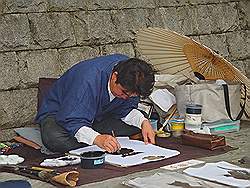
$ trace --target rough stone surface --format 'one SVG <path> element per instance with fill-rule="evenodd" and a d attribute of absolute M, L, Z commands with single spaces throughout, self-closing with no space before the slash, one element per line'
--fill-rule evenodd
<path fill-rule="evenodd" d="M 164 26 L 172 30 L 188 35 L 192 35 L 207 34 L 232 31 L 239 27 L 239 19 L 237 14 L 236 3 L 231 3 L 227 4 L 217 4 L 205 5 L 187 6 L 175 7 L 163 8 L 159 8 L 162 15 L 162 19 L 164 20 Z"/>
<path fill-rule="evenodd" d="M 4 129 L 23 126 L 26 124 L 30 124 L 33 120 L 35 116 L 36 112 L 37 97 L 37 91 L 36 87 L 31 89 L 23 90 L 14 90 L 10 91 L 0 92 L 0 129 Z"/>
<path fill-rule="evenodd" d="M 9 0 L 1 0 L 4 2 L 2 6 L 3 6 L 3 13 L 19 13 L 36 12 L 43 12 L 47 10 L 47 1 L 45 0 L 19 0 L 15 1 Z"/>
<path fill-rule="evenodd" d="M 225 36 L 227 36 L 228 45 L 231 58 L 235 60 L 236 59 L 243 59 L 248 58 L 250 57 L 249 53 L 250 47 L 250 33 L 249 31 L 246 31 L 242 32 L 235 32 L 229 33 Z"/>
<path fill-rule="evenodd" d="M 98 43 L 96 44 L 106 43 L 110 43 L 115 41 L 115 26 L 112 22 L 111 16 L 109 11 L 99 11 L 95 12 L 77 12 L 74 16 L 75 19 L 77 19 L 75 23 L 73 24 L 76 34 L 77 44 L 85 44 L 88 42 L 89 44 L 93 44 Z M 83 32 L 81 31 L 86 30 Z"/>
<path fill-rule="evenodd" d="M 245 75 L 249 78 L 250 76 L 250 57 L 249 59 L 241 60 L 236 60 L 234 61 L 233 59 L 232 64 L 236 67 Z"/>
<path fill-rule="evenodd" d="M 176 0 L 157 0 L 158 2 L 156 3 L 160 6 L 166 7 L 171 6 L 179 6 L 196 5 L 217 4 L 230 2 L 233 0 L 180 0 L 182 1 Z"/>
<path fill-rule="evenodd" d="M 30 13 L 32 14 L 28 14 L 29 22 L 30 24 L 31 34 L 38 49 L 39 48 L 56 48 L 61 47 L 72 46 L 76 44 L 76 41 L 74 35 L 74 31 L 71 24 L 70 19 L 70 17 L 68 13 L 50 13 L 46 14 L 44 13 Z"/>
<path fill-rule="evenodd" d="M 31 43 L 31 38 L 27 16 L 22 14 L 7 14 L 5 15 L 0 15 L 0 53 L 1 51 L 14 50 L 23 49 L 27 49 Z"/>
<path fill-rule="evenodd" d="M 238 4 L 238 10 L 240 25 L 241 29 L 248 29 L 249 31 L 250 23 L 250 12 L 249 14 L 250 8 L 250 1 L 246 0 L 242 1 L 241 0 Z"/>
<path fill-rule="evenodd" d="M 101 55 L 104 55 L 116 53 L 126 54 L 131 57 L 134 57 L 135 55 L 134 49 L 132 44 L 128 43 L 124 43 L 122 44 L 117 44 L 101 46 L 100 48 L 101 50 Z"/>
<path fill-rule="evenodd" d="M 96 1 L 90 0 L 81 1 L 77 0 L 67 1 L 49 0 L 49 10 L 52 11 L 69 11 L 88 10 L 104 10 L 117 9 L 121 9 L 134 8 L 132 9 L 139 8 L 151 8 L 155 7 L 155 1 L 153 0 L 142 0 L 144 1 L 138 0 L 123 0 L 119 1 L 115 0 L 94 0 Z"/>
<path fill-rule="evenodd" d="M 7 129 L 1 130 L 1 127 L 0 129 L 0 142 L 2 142 L 9 141 L 13 139 L 13 137 L 17 135 L 14 131 L 14 129 Z"/>
<path fill-rule="evenodd" d="M 33 51 L 29 51 L 19 52 L 17 53 L 19 65 L 19 69 L 21 81 L 21 83 L 26 85 L 30 83 L 31 84 L 39 83 L 38 82 L 39 77 L 58 77 L 62 72 L 57 51 L 56 49 L 48 49 L 50 50 Z"/>
<path fill-rule="evenodd" d="M 6 53 L 0 53 L 0 60 L 1 64 L 0 73 L 0 91 L 2 90 L 6 90 L 8 89 L 17 87 L 19 84 L 19 69 L 16 54 L 15 52 L 10 52 Z M 16 76 L 13 76 L 14 75 Z"/>
<path fill-rule="evenodd" d="M 82 60 L 87 60 L 85 59 L 92 58 L 98 56 L 99 51 L 97 48 L 93 48 L 85 46 L 85 47 L 68 48 L 59 50 L 59 52 L 60 64 L 62 68 L 62 72 L 64 72 L 69 68 L 73 66 L 75 64 Z"/>
<path fill-rule="evenodd" d="M 115 10 L 111 11 L 112 16 L 112 20 L 117 29 L 116 30 L 116 39 L 120 42 L 131 42 L 134 38 L 135 40 L 135 34 L 140 28 L 151 27 L 159 27 L 163 25 L 163 24 L 160 18 L 160 13 L 158 10 L 150 9 L 149 10 L 145 9 L 141 9 L 135 10 L 136 9 L 132 9 L 130 10 L 125 10 L 119 11 Z"/>
<path fill-rule="evenodd" d="M 197 22 L 197 26 L 200 34 L 201 33 L 212 33 L 225 32 L 234 30 L 238 28 L 239 20 L 237 13 L 236 4 L 237 3 L 230 3 L 226 4 L 222 4 L 218 5 L 219 4 L 213 5 L 209 5 L 199 6 L 197 12 L 197 18 L 196 16 Z"/>

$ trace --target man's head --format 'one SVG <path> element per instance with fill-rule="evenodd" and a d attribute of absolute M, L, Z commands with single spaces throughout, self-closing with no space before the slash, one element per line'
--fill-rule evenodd
<path fill-rule="evenodd" d="M 151 93 L 152 92 L 155 81 L 155 77 L 154 75 L 156 71 L 154 69 L 152 65 L 140 59 L 136 58 L 131 58 L 129 59 L 121 62 L 117 64 L 114 68 L 112 72 L 110 83 L 111 92 L 117 97 L 120 98 L 126 99 L 133 96 L 139 96 L 143 98 L 144 98 L 148 97 Z"/>

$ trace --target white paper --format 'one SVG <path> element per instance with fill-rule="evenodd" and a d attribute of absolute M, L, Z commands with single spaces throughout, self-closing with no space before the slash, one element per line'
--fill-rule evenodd
<path fill-rule="evenodd" d="M 177 163 L 161 167 L 160 168 L 168 170 L 175 170 L 185 168 L 192 166 L 194 166 L 200 164 L 205 163 L 204 161 L 192 159 L 190 160 L 184 161 Z"/>
<path fill-rule="evenodd" d="M 224 175 L 230 175 L 230 170 L 243 170 L 248 172 L 249 173 L 250 173 L 250 169 L 242 168 L 239 167 L 223 161 L 220 162 L 216 163 L 208 163 L 203 166 L 204 167 L 196 168 L 189 168 L 183 171 L 183 172 L 188 174 L 189 175 L 205 179 L 209 180 L 214 181 L 228 185 L 238 187 L 242 187 L 242 188 L 250 186 L 250 180 L 238 179 L 233 177 L 227 176 Z"/>
<path fill-rule="evenodd" d="M 145 143 L 141 141 L 133 140 L 129 140 L 129 138 L 127 137 L 119 137 L 117 138 L 122 148 L 128 148 L 132 149 L 136 152 L 144 152 L 142 153 L 130 156 L 122 157 L 121 155 L 117 155 L 107 154 L 105 157 L 105 162 L 123 167 L 125 167 L 132 166 L 149 162 L 154 161 L 156 161 L 172 157 L 180 154 L 180 152 L 176 150 L 166 149 L 155 145 L 149 144 L 145 145 Z M 93 145 L 94 146 L 85 147 L 70 151 L 69 153 L 74 154 L 78 154 L 78 155 L 84 152 L 91 151 L 103 151 L 102 149 L 97 146 Z M 163 158 L 154 159 L 154 160 L 143 159 L 144 157 L 148 157 L 149 156 L 163 156 Z"/>
<path fill-rule="evenodd" d="M 202 180 L 189 176 L 175 172 L 167 172 L 163 173 L 157 173 L 153 175 L 144 177 L 140 177 L 129 180 L 122 182 L 125 185 L 136 188 L 179 188 L 183 186 L 178 186 L 177 183 L 179 183 L 188 184 L 184 187 L 189 187 L 210 188 L 225 188 L 226 186 L 221 185 L 213 183 L 208 181 Z"/>
<path fill-rule="evenodd" d="M 154 91 L 153 91 L 151 95 L 149 97 L 151 100 L 165 112 L 169 112 L 168 111 L 174 103 L 175 104 L 176 104 L 176 100 L 175 96 L 166 89 L 158 89 Z"/>

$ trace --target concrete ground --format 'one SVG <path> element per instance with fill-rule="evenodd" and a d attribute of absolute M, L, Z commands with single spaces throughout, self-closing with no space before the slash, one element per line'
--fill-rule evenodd
<path fill-rule="evenodd" d="M 241 123 L 241 128 L 239 132 L 229 133 L 225 134 L 227 143 L 232 146 L 234 147 L 238 147 L 238 149 L 229 152 L 221 155 L 203 158 L 198 159 L 203 160 L 207 162 L 212 162 L 225 161 L 238 165 L 242 167 L 250 168 L 250 161 L 244 164 L 240 164 L 239 160 L 246 156 L 250 157 L 250 122 L 248 121 L 244 121 L 242 122 Z M 160 169 L 154 169 L 156 170 L 145 171 L 137 173 L 132 174 L 125 176 L 111 179 L 100 182 L 88 184 L 87 185 L 77 186 L 80 188 L 86 188 L 84 187 L 93 188 L 124 188 L 126 187 L 120 183 L 123 182 L 123 181 L 137 177 L 143 177 L 148 175 L 152 175 L 155 173 L 159 172 L 163 172 L 166 170 Z M 56 186 L 54 186 L 50 184 L 36 180 L 30 179 L 26 177 L 21 176 L 9 173 L 0 173 L 0 181 L 13 180 L 17 180 L 15 179 L 22 180 L 28 180 L 34 188 L 52 188 Z"/>

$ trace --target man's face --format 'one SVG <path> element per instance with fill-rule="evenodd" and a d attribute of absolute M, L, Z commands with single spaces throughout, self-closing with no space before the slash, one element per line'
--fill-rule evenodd
<path fill-rule="evenodd" d="M 110 84 L 110 88 L 113 95 L 118 98 L 127 99 L 130 97 L 137 96 L 137 94 L 135 93 L 130 92 L 121 85 L 122 84 L 116 83 L 117 79 L 117 74 L 119 73 L 115 72 L 113 72 L 111 77 Z"/>

